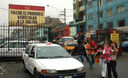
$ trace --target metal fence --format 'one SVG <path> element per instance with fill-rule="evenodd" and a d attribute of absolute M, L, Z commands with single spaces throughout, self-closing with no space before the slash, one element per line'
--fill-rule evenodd
<path fill-rule="evenodd" d="M 52 40 L 52 34 L 51 36 L 52 32 L 51 31 L 50 32 L 51 28 L 49 28 L 38 26 L 19 26 L 21 25 L 17 26 L 8 26 L 8 24 L 4 23 L 2 24 L 0 24 L 0 57 L 21 57 L 24 51 L 25 51 L 26 46 L 30 41 L 30 43 L 33 42 L 31 43 L 35 42 L 39 42 L 50 39 Z"/>

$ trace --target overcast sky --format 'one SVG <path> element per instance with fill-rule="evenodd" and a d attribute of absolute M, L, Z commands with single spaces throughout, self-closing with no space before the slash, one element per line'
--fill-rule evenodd
<path fill-rule="evenodd" d="M 12 4 L 27 5 L 41 6 L 45 6 L 45 16 L 57 17 L 59 12 L 59 14 L 63 12 L 60 12 L 64 10 L 65 7 L 67 9 L 66 13 L 67 17 L 67 22 L 74 20 L 73 19 L 73 0 L 0 0 L 0 8 L 4 8 L 4 9 L 0 9 L 0 24 L 3 23 L 7 23 L 8 21 L 7 22 L 8 18 L 8 10 L 5 10 L 8 9 L 8 4 Z M 58 17 L 62 20 L 63 16 Z M 47 5 L 49 5 L 52 7 L 47 7 Z"/>

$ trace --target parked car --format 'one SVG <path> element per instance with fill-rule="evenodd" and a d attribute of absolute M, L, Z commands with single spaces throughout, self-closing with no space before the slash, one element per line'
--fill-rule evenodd
<path fill-rule="evenodd" d="M 28 44 L 27 41 L 23 41 L 13 40 L 12 41 L 8 41 L 0 45 L 0 57 L 22 57 L 22 56 L 25 51 L 26 45 Z"/>
<path fill-rule="evenodd" d="M 36 43 L 40 43 L 40 41 L 38 40 L 31 40 L 27 42 L 29 43 L 28 44 Z"/>
<path fill-rule="evenodd" d="M 48 43 L 38 43 L 36 44 L 29 44 L 27 47 L 24 55 L 23 58 L 24 69 L 29 71 L 32 75 L 34 75 L 35 78 L 85 78 L 86 72 L 85 73 L 85 68 L 83 64 L 74 58 L 70 55 L 68 53 L 62 46 L 56 44 Z"/>

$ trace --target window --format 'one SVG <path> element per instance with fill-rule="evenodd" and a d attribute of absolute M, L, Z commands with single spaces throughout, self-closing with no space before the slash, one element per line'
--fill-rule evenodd
<path fill-rule="evenodd" d="M 79 7 L 81 7 L 83 4 L 81 0 L 79 3 Z"/>
<path fill-rule="evenodd" d="M 114 0 L 106 0 L 107 3 L 112 1 Z"/>
<path fill-rule="evenodd" d="M 73 15 L 74 19 L 76 19 L 76 14 Z"/>
<path fill-rule="evenodd" d="M 125 6 L 123 4 L 122 6 L 118 6 L 117 9 L 117 13 L 125 12 Z"/>
<path fill-rule="evenodd" d="M 33 56 L 30 56 L 34 58 L 35 54 L 35 46 L 33 47 L 32 48 L 30 55 L 31 55 Z"/>
<path fill-rule="evenodd" d="M 82 21 L 85 14 L 84 10 L 83 12 L 82 10 L 80 13 L 79 11 L 79 17 L 80 21 Z"/>
<path fill-rule="evenodd" d="M 107 24 L 107 28 L 111 29 L 112 27 L 113 29 L 113 22 L 108 22 Z"/>
<path fill-rule="evenodd" d="M 88 9 L 93 8 L 93 4 L 91 3 L 88 4 Z"/>
<path fill-rule="evenodd" d="M 85 11 L 80 11 L 79 14 L 78 18 L 76 15 L 76 22 L 82 21 L 85 14 Z"/>
<path fill-rule="evenodd" d="M 73 9 L 76 9 L 76 4 L 73 4 Z"/>
<path fill-rule="evenodd" d="M 86 0 L 82 0 L 82 5 L 86 5 L 84 4 L 88 1 Z"/>
<path fill-rule="evenodd" d="M 125 25 L 125 20 L 119 20 L 118 23 L 118 27 L 126 26 Z"/>
<path fill-rule="evenodd" d="M 2 48 L 8 48 L 9 47 L 8 43 L 5 43 L 5 44 L 0 47 Z"/>
<path fill-rule="evenodd" d="M 89 31 L 94 30 L 94 27 L 93 26 L 89 26 L 88 29 Z"/>
<path fill-rule="evenodd" d="M 103 17 L 103 11 L 100 11 L 99 13 L 99 17 Z"/>
<path fill-rule="evenodd" d="M 103 24 L 100 24 L 98 28 L 101 29 L 103 29 Z"/>
<path fill-rule="evenodd" d="M 92 20 L 93 18 L 93 14 L 92 13 L 88 15 L 88 20 Z"/>
<path fill-rule="evenodd" d="M 46 57 L 51 58 L 60 58 L 71 57 L 71 55 L 69 55 L 69 54 L 63 47 L 57 46 L 45 46 L 41 47 L 37 47 L 37 52 L 36 50 L 37 54 L 37 58 L 48 58 Z"/>
<path fill-rule="evenodd" d="M 99 5 L 103 5 L 103 0 L 99 0 Z"/>
<path fill-rule="evenodd" d="M 107 12 L 107 16 L 112 16 L 112 9 L 108 9 Z"/>

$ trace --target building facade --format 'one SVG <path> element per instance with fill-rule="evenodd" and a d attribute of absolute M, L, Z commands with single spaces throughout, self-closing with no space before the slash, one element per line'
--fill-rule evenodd
<path fill-rule="evenodd" d="M 86 9 L 86 13 L 87 19 L 86 23 L 87 29 L 88 31 L 92 30 L 103 29 L 109 29 L 117 27 L 128 26 L 128 0 L 99 0 L 99 3 L 98 5 L 97 3 L 98 1 L 96 0 L 87 0 Z M 99 11 L 98 8 L 96 7 L 98 7 L 99 4 Z M 99 14 L 99 19 L 98 16 L 98 12 Z M 99 24 L 98 22 L 99 20 Z"/>
<path fill-rule="evenodd" d="M 73 0 L 73 6 L 74 12 L 73 10 L 74 18 L 74 24 L 77 30 L 77 32 L 86 31 L 86 32 L 90 31 L 94 31 L 98 29 L 109 29 L 117 27 L 128 26 L 128 0 Z M 98 5 L 97 3 L 98 1 Z M 99 6 L 99 10 L 98 8 Z M 99 13 L 99 17 L 98 15 Z"/>
<path fill-rule="evenodd" d="M 77 33 L 81 33 L 86 31 L 86 21 L 85 23 L 86 19 L 86 13 L 85 15 L 86 11 L 86 9 L 85 11 L 86 7 L 85 4 L 86 0 L 73 0 L 73 13 L 74 17 L 73 15 L 74 21 L 74 26 L 76 27 Z"/>

